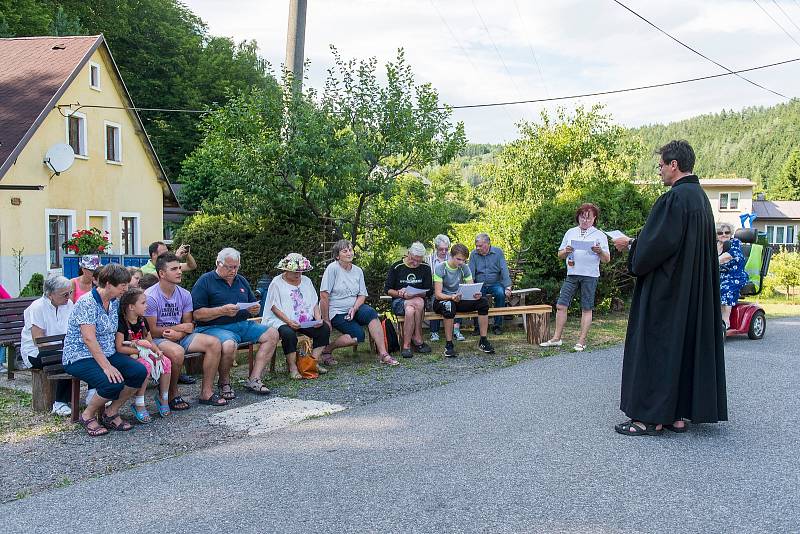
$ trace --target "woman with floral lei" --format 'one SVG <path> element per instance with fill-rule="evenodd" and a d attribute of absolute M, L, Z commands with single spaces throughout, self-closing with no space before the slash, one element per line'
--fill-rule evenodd
<path fill-rule="evenodd" d="M 262 324 L 278 329 L 283 349 L 291 377 L 295 379 L 302 378 L 297 368 L 297 339 L 298 333 L 312 338 L 312 355 L 318 362 L 323 350 L 329 343 L 330 329 L 322 319 L 317 293 L 310 279 L 302 274 L 313 269 L 308 259 L 297 253 L 291 253 L 280 261 L 276 268 L 284 272 L 273 280 L 269 286 Z M 324 373 L 328 370 L 318 366 L 319 373 Z"/>

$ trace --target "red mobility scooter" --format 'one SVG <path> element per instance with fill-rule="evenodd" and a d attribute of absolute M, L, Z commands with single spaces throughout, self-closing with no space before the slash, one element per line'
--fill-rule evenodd
<path fill-rule="evenodd" d="M 763 308 L 756 303 L 742 300 L 740 298 L 756 296 L 762 292 L 764 279 L 767 274 L 772 253 L 772 248 L 767 244 L 765 239 L 759 240 L 758 231 L 754 228 L 739 228 L 733 235 L 742 242 L 742 247 L 746 262 L 745 269 L 750 279 L 741 290 L 739 302 L 732 308 L 729 327 L 726 333 L 726 337 L 745 335 L 754 340 L 762 339 L 766 330 L 766 316 Z"/>

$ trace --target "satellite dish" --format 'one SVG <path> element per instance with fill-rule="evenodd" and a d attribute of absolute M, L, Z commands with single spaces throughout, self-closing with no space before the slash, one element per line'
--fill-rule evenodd
<path fill-rule="evenodd" d="M 73 149 L 69 144 L 55 144 L 46 152 L 43 163 L 47 165 L 56 175 L 60 175 L 60 173 L 65 171 L 70 168 L 74 161 L 75 157 Z"/>

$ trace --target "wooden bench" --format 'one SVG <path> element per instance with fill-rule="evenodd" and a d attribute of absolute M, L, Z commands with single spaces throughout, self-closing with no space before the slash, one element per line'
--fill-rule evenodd
<path fill-rule="evenodd" d="M 523 322 L 526 332 L 527 341 L 532 344 L 537 344 L 550 339 L 550 315 L 552 312 L 552 307 L 548 305 L 528 305 L 526 306 L 514 306 L 508 307 L 490 308 L 489 313 L 489 317 L 512 315 L 519 315 L 523 316 Z M 456 314 L 455 318 L 478 318 L 478 312 L 461 312 Z M 424 320 L 443 320 L 442 316 L 433 312 L 426 312 L 424 316 Z M 398 336 L 402 342 L 404 316 L 396 316 L 400 326 L 398 329 Z"/>
<path fill-rule="evenodd" d="M 13 380 L 17 361 L 20 361 L 19 351 L 21 340 L 21 334 L 24 327 L 24 310 L 40 297 L 25 297 L 20 298 L 0 300 L 0 346 L 6 347 L 7 351 L 7 375 L 9 380 Z"/>
<path fill-rule="evenodd" d="M 73 423 L 77 422 L 80 412 L 80 380 L 64 372 L 62 361 L 64 335 L 54 335 L 35 339 L 34 342 L 39 349 L 39 354 L 42 364 L 42 369 L 30 369 L 32 376 L 31 384 L 32 390 L 32 410 L 40 412 L 46 412 L 50 410 L 54 400 L 54 381 L 61 380 L 71 380 L 71 390 L 70 397 L 72 410 L 71 419 Z"/>

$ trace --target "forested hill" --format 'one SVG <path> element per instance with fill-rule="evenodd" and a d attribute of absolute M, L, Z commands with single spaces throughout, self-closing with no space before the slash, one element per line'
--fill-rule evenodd
<path fill-rule="evenodd" d="M 648 150 L 642 156 L 637 168 L 637 175 L 644 176 L 654 174 L 654 159 L 650 150 L 662 145 L 672 139 L 686 139 L 692 144 L 697 156 L 696 173 L 701 177 L 739 177 L 752 179 L 758 183 L 760 189 L 769 190 L 770 181 L 778 177 L 792 150 L 800 146 L 800 100 L 795 99 L 788 103 L 768 108 L 758 107 L 747 108 L 739 112 L 725 111 L 714 114 L 703 115 L 665 125 L 652 125 L 631 130 L 643 143 Z"/>

